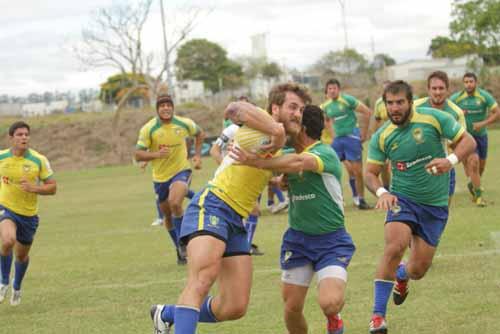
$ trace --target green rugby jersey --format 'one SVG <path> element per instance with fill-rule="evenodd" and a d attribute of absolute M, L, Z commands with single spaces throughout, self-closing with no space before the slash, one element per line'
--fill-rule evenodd
<path fill-rule="evenodd" d="M 305 171 L 300 174 L 288 174 L 290 204 L 289 211 L 289 224 L 292 229 L 303 232 L 310 235 L 319 235 L 335 231 L 344 227 L 344 222 L 343 201 L 341 183 L 342 167 L 341 163 L 336 154 L 331 147 L 318 141 L 307 148 L 300 154 L 308 154 L 312 155 L 316 158 L 318 165 L 318 171 Z"/>
<path fill-rule="evenodd" d="M 345 136 L 353 134 L 355 128 L 357 128 L 357 119 L 355 113 L 356 109 L 360 103 L 357 99 L 349 95 L 340 93 L 338 98 L 334 100 L 330 99 L 325 102 L 320 106 L 325 112 L 328 117 L 334 119 L 333 126 L 336 137 Z"/>
<path fill-rule="evenodd" d="M 439 109 L 435 108 L 435 109 L 444 111 L 454 118 L 461 126 L 466 127 L 465 117 L 463 111 L 454 103 L 450 99 L 446 99 L 444 103 L 443 109 Z M 424 97 L 414 101 L 414 107 L 421 107 L 432 108 L 429 97 Z"/>
<path fill-rule="evenodd" d="M 453 94 L 450 99 L 464 111 L 468 132 L 475 136 L 483 136 L 487 135 L 487 131 L 485 127 L 478 131 L 473 131 L 473 123 L 479 122 L 484 120 L 488 117 L 488 113 L 494 108 L 498 106 L 496 100 L 485 90 L 477 88 L 472 95 L 469 96 L 465 90 L 460 91 Z"/>
<path fill-rule="evenodd" d="M 449 173 L 437 176 L 429 174 L 425 169 L 425 165 L 435 158 L 442 158 L 446 156 L 442 143 L 444 137 L 455 143 L 465 131 L 464 127 L 447 114 L 434 108 L 414 108 L 409 123 L 401 128 L 388 121 L 371 137 L 368 153 L 368 162 L 383 165 L 387 159 L 391 161 L 392 177 L 391 192 L 400 194 L 418 203 L 436 206 L 448 206 Z"/>

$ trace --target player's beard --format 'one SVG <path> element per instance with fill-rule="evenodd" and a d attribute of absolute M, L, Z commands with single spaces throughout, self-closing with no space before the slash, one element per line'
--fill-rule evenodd
<path fill-rule="evenodd" d="M 411 106 L 409 109 L 404 112 L 399 112 L 400 115 L 397 115 L 399 119 L 397 121 L 390 112 L 389 114 L 388 112 L 388 116 L 392 123 L 398 126 L 404 125 L 408 120 L 411 115 Z"/>

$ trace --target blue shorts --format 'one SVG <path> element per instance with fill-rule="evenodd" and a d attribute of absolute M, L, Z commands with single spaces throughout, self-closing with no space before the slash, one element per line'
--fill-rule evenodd
<path fill-rule="evenodd" d="M 175 175 L 171 178 L 164 182 L 153 182 L 154 188 L 156 195 L 157 201 L 160 203 L 165 201 L 168 197 L 170 188 L 173 183 L 179 181 L 186 183 L 189 185 L 191 181 L 191 177 L 192 171 L 190 170 L 183 170 Z"/>
<path fill-rule="evenodd" d="M 448 206 L 442 206 L 444 207 L 420 204 L 413 201 L 398 194 L 394 194 L 398 199 L 398 206 L 387 212 L 386 223 L 397 222 L 401 222 L 406 224 L 412 229 L 412 234 L 417 236 L 433 247 L 437 247 L 447 222 L 448 216 Z"/>
<path fill-rule="evenodd" d="M 454 168 L 453 167 L 450 171 L 450 177 L 449 192 L 449 196 L 451 196 L 453 195 L 455 191 L 456 181 L 456 173 Z"/>
<path fill-rule="evenodd" d="M 475 153 L 476 152 L 479 156 L 480 160 L 486 160 L 487 156 L 488 148 L 488 137 L 489 136 L 486 135 L 482 136 L 473 136 L 477 144 Z"/>
<path fill-rule="evenodd" d="M 180 239 L 183 244 L 187 244 L 191 239 L 199 235 L 209 235 L 226 242 L 226 249 L 223 256 L 250 255 L 250 245 L 247 239 L 247 231 L 244 225 L 242 217 L 234 210 L 222 200 L 215 195 L 207 188 L 197 193 L 193 198 L 185 211 L 181 227 Z"/>
<path fill-rule="evenodd" d="M 284 234 L 281 249 L 280 261 L 282 270 L 286 270 L 311 264 L 315 272 L 331 265 L 340 266 L 346 269 L 355 251 L 355 247 L 350 236 L 344 228 L 330 233 L 319 235 L 310 235 L 289 228 Z"/>
<path fill-rule="evenodd" d="M 351 135 L 335 137 L 331 146 L 335 151 L 339 157 L 340 161 L 348 160 L 349 161 L 361 161 L 362 157 L 362 145 L 360 137 L 360 132 L 357 127 Z"/>
<path fill-rule="evenodd" d="M 24 245 L 31 245 L 38 227 L 39 221 L 38 215 L 30 216 L 26 216 L 18 214 L 0 205 L 0 223 L 6 219 L 12 220 L 16 226 L 16 240 L 20 243 Z"/>

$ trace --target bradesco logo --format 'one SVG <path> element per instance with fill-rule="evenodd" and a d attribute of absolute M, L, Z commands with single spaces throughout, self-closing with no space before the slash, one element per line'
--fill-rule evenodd
<path fill-rule="evenodd" d="M 405 171 L 409 169 L 419 163 L 427 161 L 432 159 L 432 157 L 433 156 L 429 155 L 428 156 L 417 159 L 413 161 L 407 162 L 395 162 L 395 168 L 400 171 Z"/>

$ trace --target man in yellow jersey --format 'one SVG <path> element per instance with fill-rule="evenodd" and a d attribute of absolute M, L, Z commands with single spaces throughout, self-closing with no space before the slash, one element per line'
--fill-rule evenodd
<path fill-rule="evenodd" d="M 186 211 L 182 226 L 181 241 L 187 242 L 188 264 L 188 273 L 187 284 L 180 296 L 176 305 L 155 305 L 150 309 L 156 333 L 167 333 L 174 323 L 176 333 L 195 334 L 198 322 L 215 322 L 239 319 L 245 314 L 249 303 L 252 275 L 252 261 L 249 255 L 250 246 L 247 239 L 247 232 L 242 222 L 252 210 L 258 197 L 272 176 L 271 171 L 235 164 L 231 156 L 226 156 L 206 189 L 195 195 Z M 233 102 L 226 108 L 226 114 L 237 124 L 243 124 L 235 135 L 234 145 L 263 156 L 272 156 L 274 152 L 285 144 L 285 131 L 290 135 L 298 135 L 301 129 L 302 113 L 304 106 L 312 100 L 306 90 L 297 84 L 289 83 L 275 86 L 269 94 L 268 113 L 246 102 Z M 219 283 L 218 295 L 212 297 L 208 295 L 210 288 L 217 279 Z"/>
<path fill-rule="evenodd" d="M 180 231 L 183 213 L 182 202 L 187 193 L 192 174 L 186 147 L 186 138 L 195 136 L 195 154 L 192 160 L 195 169 L 201 168 L 201 148 L 203 143 L 204 133 L 191 119 L 174 115 L 174 104 L 172 98 L 168 95 L 160 95 L 157 100 L 156 106 L 157 116 L 146 123 L 140 131 L 135 153 L 135 161 L 152 161 L 152 169 L 154 188 L 160 208 L 163 214 L 165 226 L 169 233 L 176 247 L 178 264 L 186 264 L 186 259 L 178 244 L 178 236 Z"/>
<path fill-rule="evenodd" d="M 419 107 L 433 108 L 440 110 L 454 118 L 463 128 L 466 128 L 466 124 L 464 114 L 462 110 L 450 100 L 448 99 L 449 93 L 449 79 L 446 73 L 442 71 L 434 71 L 428 76 L 427 81 L 428 96 L 414 101 L 414 106 L 418 108 Z M 449 206 L 450 204 L 455 191 L 456 177 L 455 169 L 453 167 L 450 171 L 449 200 Z M 448 141 L 444 141 L 445 150 L 448 150 Z"/>
<path fill-rule="evenodd" d="M 29 253 L 39 223 L 37 195 L 52 195 L 56 193 L 56 182 L 53 178 L 53 173 L 47 158 L 39 153 L 29 148 L 30 128 L 27 123 L 20 121 L 12 124 L 9 129 L 10 149 L 0 150 L 0 175 L 1 179 L 0 196 L 0 238 L 1 242 L 0 255 L 1 282 L 0 287 L 0 304 L 4 300 L 8 291 L 12 260 L 12 250 L 15 254 L 15 271 L 10 304 L 14 306 L 21 303 L 21 285 L 29 264 Z"/>

